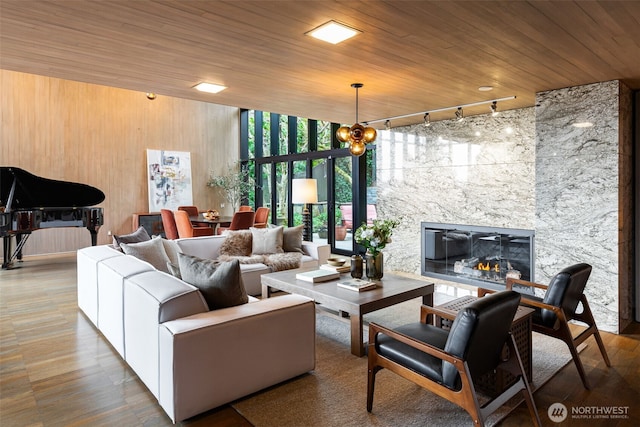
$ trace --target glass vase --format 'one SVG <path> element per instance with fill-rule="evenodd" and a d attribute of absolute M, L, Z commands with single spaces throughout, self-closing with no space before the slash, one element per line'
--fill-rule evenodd
<path fill-rule="evenodd" d="M 359 255 L 356 254 L 351 257 L 351 267 L 350 271 L 353 278 L 361 279 L 363 275 L 363 258 Z"/>
<path fill-rule="evenodd" d="M 379 252 L 378 254 L 374 255 L 369 252 L 365 253 L 366 265 L 366 275 L 368 279 L 373 280 L 378 280 L 382 279 L 383 275 L 383 253 Z"/>

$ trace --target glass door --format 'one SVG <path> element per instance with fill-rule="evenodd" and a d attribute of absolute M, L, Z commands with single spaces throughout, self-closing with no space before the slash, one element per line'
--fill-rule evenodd
<path fill-rule="evenodd" d="M 327 175 L 327 159 L 315 159 L 311 161 L 311 173 L 312 178 L 317 180 L 318 199 L 318 203 L 312 206 L 311 212 L 312 214 L 313 241 L 322 244 L 327 244 L 329 241 L 328 200 Z"/>
<path fill-rule="evenodd" d="M 358 225 L 354 223 L 352 197 L 352 185 L 353 181 L 352 174 L 352 157 L 336 157 L 334 164 L 334 222 L 334 241 L 333 248 L 338 252 L 345 251 L 350 253 L 353 249 L 353 234 Z"/>

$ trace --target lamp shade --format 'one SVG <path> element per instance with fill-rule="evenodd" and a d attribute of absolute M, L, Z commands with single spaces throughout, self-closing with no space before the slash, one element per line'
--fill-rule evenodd
<path fill-rule="evenodd" d="M 310 204 L 318 202 L 317 181 L 316 179 L 292 179 L 292 204 Z"/>

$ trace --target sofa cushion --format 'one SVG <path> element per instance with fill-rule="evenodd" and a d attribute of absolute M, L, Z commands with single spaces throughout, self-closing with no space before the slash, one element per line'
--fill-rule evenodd
<path fill-rule="evenodd" d="M 220 255 L 220 249 L 226 238 L 226 236 L 205 236 L 203 237 L 187 238 L 179 239 L 175 241 L 178 245 L 180 249 L 180 252 L 206 259 L 217 259 Z"/>
<path fill-rule="evenodd" d="M 178 266 L 178 253 L 182 252 L 177 242 L 173 240 L 163 239 L 162 238 L 162 242 L 166 253 L 171 263 Z"/>
<path fill-rule="evenodd" d="M 186 255 L 181 253 L 179 256 L 180 273 L 184 281 L 197 287 L 204 297 L 210 310 L 234 306 L 248 303 L 248 298 L 242 280 L 239 262 L 236 260 L 228 262 L 219 263 L 215 261 L 202 259 L 194 256 Z"/>
<path fill-rule="evenodd" d="M 141 225 L 137 230 L 132 233 L 125 235 L 113 235 L 113 247 L 118 250 L 122 252 L 120 245 L 122 243 L 136 243 L 150 240 L 151 238 L 145 229 Z"/>
<path fill-rule="evenodd" d="M 274 228 L 257 228 L 251 227 L 250 230 L 252 234 L 252 254 L 255 255 L 281 253 L 283 252 L 283 227 L 279 226 Z"/>
<path fill-rule="evenodd" d="M 250 256 L 252 252 L 252 232 L 249 230 L 240 230 L 232 231 L 230 230 L 225 232 L 226 239 L 222 244 L 220 248 L 220 255 L 229 256 Z"/>
<path fill-rule="evenodd" d="M 168 272 L 173 276 L 179 279 L 183 279 L 182 278 L 179 267 L 179 263 L 176 263 L 168 262 L 167 265 Z"/>
<path fill-rule="evenodd" d="M 303 229 L 303 225 L 298 225 L 300 226 L 284 228 L 283 233 L 283 248 L 284 252 L 296 252 L 303 253 L 302 246 Z"/>
<path fill-rule="evenodd" d="M 137 243 L 121 243 L 121 248 L 125 254 L 130 255 L 147 262 L 159 271 L 168 273 L 169 271 L 167 265 L 170 260 L 166 252 L 162 241 L 163 239 L 159 237 L 156 237 L 150 240 Z"/>

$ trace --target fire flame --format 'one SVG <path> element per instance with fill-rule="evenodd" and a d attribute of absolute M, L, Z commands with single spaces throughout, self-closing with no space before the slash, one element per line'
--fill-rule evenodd
<path fill-rule="evenodd" d="M 479 270 L 486 271 L 493 271 L 499 273 L 500 271 L 499 263 L 495 263 L 493 267 L 492 268 L 489 261 L 485 264 L 481 262 L 479 262 L 476 268 Z"/>

